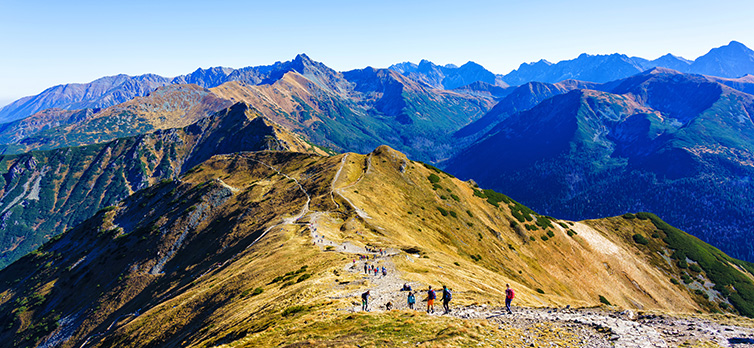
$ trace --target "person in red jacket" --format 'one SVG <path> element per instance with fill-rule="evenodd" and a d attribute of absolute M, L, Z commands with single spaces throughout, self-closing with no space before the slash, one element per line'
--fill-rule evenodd
<path fill-rule="evenodd" d="M 505 293 L 506 295 L 505 304 L 509 314 L 512 314 L 511 307 L 511 303 L 515 296 L 515 292 L 510 288 L 509 284 L 506 284 L 506 288 Z"/>

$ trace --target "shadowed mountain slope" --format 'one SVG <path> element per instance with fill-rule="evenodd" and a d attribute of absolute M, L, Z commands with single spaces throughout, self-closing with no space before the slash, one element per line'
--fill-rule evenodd
<path fill-rule="evenodd" d="M 740 92 L 701 76 L 681 74 L 667 69 L 654 69 L 642 74 L 596 87 L 605 91 L 577 90 L 555 96 L 526 111 L 510 116 L 447 164 L 448 171 L 465 178 L 473 178 L 481 184 L 503 191 L 544 213 L 574 219 L 615 215 L 630 211 L 642 210 L 655 212 L 664 219 L 740 258 L 754 260 L 754 247 L 747 236 L 752 232 L 748 220 L 754 209 L 749 199 L 754 191 L 749 179 L 754 172 L 754 124 L 751 117 L 754 111 L 754 96 Z"/>
<path fill-rule="evenodd" d="M 0 194 L 0 212 L 3 222 L 0 226 L 0 268 L 33 250 L 47 240 L 91 216 L 100 209 L 125 198 L 132 193 L 164 179 L 171 179 L 216 154 L 244 151 L 277 150 L 324 152 L 306 143 L 297 135 L 290 134 L 245 104 L 240 103 L 184 128 L 160 130 L 150 134 L 124 138 L 101 144 L 0 157 Z"/>

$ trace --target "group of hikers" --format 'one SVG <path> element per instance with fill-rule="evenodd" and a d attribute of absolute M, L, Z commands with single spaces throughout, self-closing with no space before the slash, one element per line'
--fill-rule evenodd
<path fill-rule="evenodd" d="M 452 291 L 445 285 L 443 285 L 441 301 L 443 306 L 444 314 L 448 314 L 451 312 L 450 305 L 452 298 Z M 426 313 L 435 313 L 434 303 L 437 298 L 437 293 L 432 289 L 432 285 L 427 287 L 425 300 L 427 303 Z M 416 294 L 409 284 L 404 284 L 400 291 L 407 291 L 407 305 L 409 309 L 414 310 L 416 299 Z M 511 303 L 515 296 L 514 290 L 510 288 L 510 284 L 506 284 L 505 297 L 505 305 L 509 314 L 512 314 L 511 307 Z M 361 295 L 362 301 L 362 311 L 369 311 L 369 298 L 371 294 L 371 290 L 368 290 Z M 391 310 L 393 306 L 391 302 L 387 302 L 385 305 L 386 310 Z"/>
<path fill-rule="evenodd" d="M 368 246 L 366 246 L 364 247 L 366 252 L 371 253 L 369 252 L 377 253 L 381 256 L 383 256 L 387 255 L 387 251 L 381 248 L 377 249 L 378 248 L 372 248 Z"/>
<path fill-rule="evenodd" d="M 374 276 L 378 276 L 380 271 L 381 270 L 383 277 L 388 275 L 387 274 L 387 270 L 383 265 L 382 267 L 366 263 L 364 265 L 364 272 L 368 275 L 374 272 Z"/>

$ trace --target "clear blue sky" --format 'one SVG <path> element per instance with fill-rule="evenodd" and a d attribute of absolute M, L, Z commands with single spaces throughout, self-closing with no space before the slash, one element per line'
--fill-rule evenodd
<path fill-rule="evenodd" d="M 331 1 L 195 1 L 191 0 L 65 1 L 0 0 L 0 106 L 23 96 L 36 94 L 53 85 L 74 82 L 87 82 L 102 76 L 124 73 L 132 75 L 147 73 L 172 76 L 188 73 L 199 67 L 224 66 L 236 68 L 290 60 L 298 53 L 306 53 L 312 58 L 340 71 L 368 66 L 385 67 L 397 62 L 428 59 L 441 64 L 474 61 L 497 73 L 508 73 L 521 63 L 545 59 L 554 62 L 575 57 L 582 52 L 593 54 L 621 53 L 653 59 L 669 52 L 693 59 L 734 39 L 754 48 L 754 0 L 616 1 L 539 0 L 493 1 L 371 1 L 353 0 Z"/>

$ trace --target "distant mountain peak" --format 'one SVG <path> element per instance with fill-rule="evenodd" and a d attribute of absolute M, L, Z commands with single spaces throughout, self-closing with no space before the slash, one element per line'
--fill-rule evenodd
<path fill-rule="evenodd" d="M 726 46 L 731 47 L 740 47 L 748 49 L 749 48 L 742 43 L 738 41 L 733 40 Z"/>
<path fill-rule="evenodd" d="M 657 66 L 649 69 L 642 73 L 644 75 L 669 74 L 682 74 L 682 73 L 676 70 L 671 69 Z"/>
<path fill-rule="evenodd" d="M 304 53 L 299 53 L 301 54 L 297 54 L 293 61 L 296 62 L 306 62 L 310 63 L 313 62 L 309 56 Z"/>

